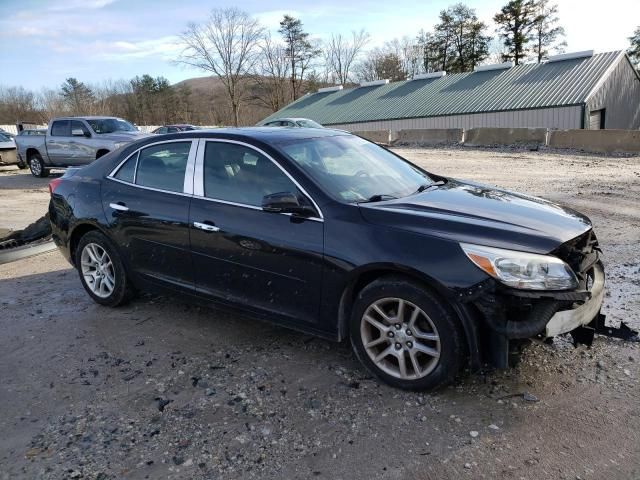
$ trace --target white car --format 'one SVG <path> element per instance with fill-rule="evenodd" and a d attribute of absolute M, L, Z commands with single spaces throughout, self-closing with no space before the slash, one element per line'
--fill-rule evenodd
<path fill-rule="evenodd" d="M 26 163 L 19 161 L 17 156 L 17 152 L 16 145 L 14 139 L 3 133 L 0 133 L 0 166 L 12 165 L 16 165 L 20 168 L 23 169 L 27 167 Z"/>
<path fill-rule="evenodd" d="M 310 119 L 300 118 L 279 118 L 277 119 L 271 120 L 262 124 L 262 126 L 275 127 L 282 127 L 305 128 L 324 128 L 322 125 Z"/>

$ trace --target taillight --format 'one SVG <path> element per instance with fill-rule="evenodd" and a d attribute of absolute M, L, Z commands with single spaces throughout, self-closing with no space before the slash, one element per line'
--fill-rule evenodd
<path fill-rule="evenodd" d="M 49 182 L 49 190 L 50 194 L 53 194 L 55 190 L 62 181 L 62 178 L 55 178 Z"/>

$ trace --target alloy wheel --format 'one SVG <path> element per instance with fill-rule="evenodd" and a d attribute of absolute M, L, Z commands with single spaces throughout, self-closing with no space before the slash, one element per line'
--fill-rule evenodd
<path fill-rule="evenodd" d="M 104 248 L 95 243 L 88 243 L 84 248 L 81 255 L 81 271 L 86 284 L 95 295 L 101 298 L 109 297 L 112 293 L 115 287 L 115 270 L 111 259 Z"/>
<path fill-rule="evenodd" d="M 360 325 L 361 340 L 368 356 L 382 371 L 396 378 L 404 380 L 413 380 L 425 377 L 434 370 L 438 363 L 441 351 L 441 343 L 439 334 L 433 322 L 425 312 L 416 305 L 400 298 L 383 298 L 376 301 L 369 306 L 362 317 Z"/>
<path fill-rule="evenodd" d="M 30 167 L 33 174 L 38 176 L 40 175 L 42 171 L 42 167 L 40 162 L 38 158 L 34 157 L 30 159 Z"/>

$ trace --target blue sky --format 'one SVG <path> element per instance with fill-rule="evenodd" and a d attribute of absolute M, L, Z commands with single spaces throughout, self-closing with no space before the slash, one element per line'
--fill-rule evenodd
<path fill-rule="evenodd" d="M 407 35 L 413 37 L 421 28 L 430 29 L 437 19 L 438 12 L 456 1 L 419 1 L 391 0 L 370 2 L 359 0 L 299 0 L 292 2 L 269 0 L 237 0 L 233 2 L 182 0 L 0 0 L 0 37 L 3 47 L 0 51 L 0 85 L 19 85 L 32 89 L 47 87 L 57 88 L 66 78 L 72 76 L 89 83 L 128 78 L 146 73 L 167 77 L 172 83 L 205 73 L 180 67 L 171 62 L 180 51 L 175 38 L 190 21 L 203 21 L 211 8 L 236 5 L 260 19 L 264 26 L 275 32 L 283 14 L 288 13 L 301 18 L 306 28 L 314 36 L 323 40 L 333 33 L 348 34 L 351 30 L 363 28 L 372 34 L 371 47 L 392 38 Z M 640 23 L 640 0 L 611 0 L 604 2 L 585 0 L 559 0 L 560 16 L 567 33 L 568 51 L 591 49 L 606 51 L 627 48 L 627 38 Z M 478 15 L 488 23 L 506 0 L 471 0 L 465 3 L 477 10 Z"/>

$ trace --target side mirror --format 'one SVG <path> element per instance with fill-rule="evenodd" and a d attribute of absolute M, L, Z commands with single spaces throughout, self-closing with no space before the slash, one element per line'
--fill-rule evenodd
<path fill-rule="evenodd" d="M 290 213 L 292 214 L 306 217 L 315 215 L 315 211 L 309 207 L 300 204 L 298 198 L 294 193 L 288 192 L 280 192 L 263 196 L 262 207 L 263 211 L 274 213 Z"/>

